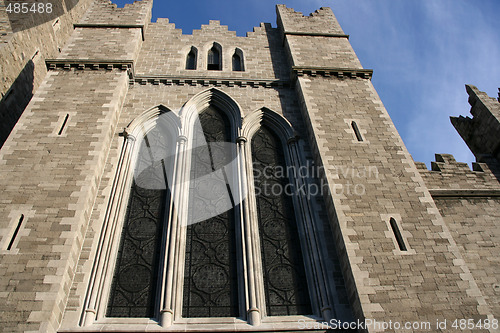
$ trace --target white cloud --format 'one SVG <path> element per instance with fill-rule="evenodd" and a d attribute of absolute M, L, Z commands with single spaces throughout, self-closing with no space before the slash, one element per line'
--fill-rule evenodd
<path fill-rule="evenodd" d="M 500 75 L 498 63 L 500 48 L 497 44 L 499 27 L 498 21 L 491 18 L 495 15 L 488 12 L 488 6 L 477 6 L 477 2 L 455 0 L 398 1 L 346 1 L 336 0 L 334 10 L 346 33 L 351 34 L 351 42 L 364 66 L 375 69 L 373 82 L 414 159 L 429 163 L 435 153 L 453 153 L 458 160 L 470 162 L 474 158 L 449 121 L 449 115 L 467 115 L 469 110 L 464 84 L 471 83 L 495 97 Z"/>

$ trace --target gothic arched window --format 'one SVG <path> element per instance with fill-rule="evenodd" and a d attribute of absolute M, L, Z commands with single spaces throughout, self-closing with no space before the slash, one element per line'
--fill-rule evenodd
<path fill-rule="evenodd" d="M 169 187 L 167 183 L 165 159 L 169 154 L 171 148 L 170 143 L 160 128 L 156 127 L 143 136 L 138 153 L 124 221 L 107 309 L 107 317 L 141 317 L 150 318 L 155 316 L 155 308 L 157 301 L 158 272 L 161 253 L 161 244 L 165 218 L 168 214 Z M 166 157 L 158 161 L 154 161 L 150 158 L 153 154 Z"/>
<path fill-rule="evenodd" d="M 281 142 L 267 127 L 261 127 L 254 136 L 252 140 L 252 156 L 253 164 L 259 232 L 261 243 L 261 253 L 267 314 L 268 316 L 311 314 L 311 310 L 303 259 L 294 208 L 291 195 L 293 191 L 286 175 L 287 166 Z"/>
<path fill-rule="evenodd" d="M 222 70 L 221 49 L 219 45 L 214 43 L 213 47 L 208 51 L 207 69 L 210 70 Z"/>
<path fill-rule="evenodd" d="M 202 112 L 199 116 L 200 130 L 195 125 L 191 163 L 191 169 L 188 220 L 186 235 L 186 249 L 184 278 L 183 317 L 238 317 L 238 290 L 236 266 L 236 249 L 234 208 L 212 217 L 209 212 L 217 212 L 221 200 L 228 191 L 226 177 L 223 173 L 219 178 L 213 176 L 215 172 L 222 170 L 231 160 L 231 146 L 227 144 L 231 139 L 229 121 L 223 113 L 211 106 Z"/>
<path fill-rule="evenodd" d="M 277 113 L 264 108 L 242 117 L 238 104 L 219 89 L 207 89 L 186 102 L 178 115 L 161 106 L 147 110 L 129 125 L 112 188 L 97 249 L 80 324 L 101 331 L 108 329 L 128 330 L 130 325 L 149 325 L 153 329 L 169 328 L 184 329 L 183 325 L 192 325 L 193 330 L 203 330 L 210 324 L 217 330 L 247 330 L 249 325 L 272 325 L 277 322 L 286 330 L 296 330 L 297 318 L 313 324 L 318 320 L 326 321 L 336 317 L 335 307 L 339 302 L 335 290 L 344 287 L 326 278 L 331 261 L 325 261 L 322 237 L 317 232 L 314 210 L 309 198 L 293 189 L 307 187 L 307 179 L 297 174 L 286 175 L 290 167 L 301 170 L 300 144 L 287 120 Z"/>
<path fill-rule="evenodd" d="M 197 52 L 196 48 L 192 47 L 186 58 L 186 69 L 189 70 L 196 70 L 197 56 Z"/>

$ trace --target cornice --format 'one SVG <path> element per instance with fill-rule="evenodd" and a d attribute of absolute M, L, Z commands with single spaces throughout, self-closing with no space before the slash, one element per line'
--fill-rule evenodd
<path fill-rule="evenodd" d="M 429 189 L 430 194 L 434 198 L 458 198 L 479 197 L 500 197 L 500 189 Z"/>
<path fill-rule="evenodd" d="M 131 60 L 115 60 L 93 59 L 46 59 L 45 61 L 48 70 L 54 70 L 59 69 L 68 70 L 72 69 L 85 70 L 111 70 L 115 69 L 124 70 L 128 71 L 130 77 L 133 78 L 134 76 L 134 62 Z"/>
<path fill-rule="evenodd" d="M 194 86 L 198 85 L 205 86 L 226 86 L 230 87 L 237 86 L 243 87 L 250 86 L 256 88 L 262 87 L 266 88 L 279 87 L 286 87 L 290 86 L 290 80 L 270 79 L 242 78 L 226 77 L 199 77 L 158 75 L 154 76 L 138 75 L 130 80 L 130 84 L 139 84 L 144 85 L 149 84 L 158 85 L 162 84 L 167 85 L 189 85 Z"/>
<path fill-rule="evenodd" d="M 302 66 L 292 66 L 292 77 L 297 77 L 307 75 L 314 77 L 319 75 L 321 76 L 328 77 L 335 76 L 341 78 L 348 77 L 355 78 L 357 77 L 365 79 L 371 79 L 373 75 L 373 70 L 369 69 L 344 68 L 328 67 Z"/>
<path fill-rule="evenodd" d="M 341 38 L 345 38 L 349 39 L 349 35 L 343 34 L 324 33 L 308 32 L 300 32 L 284 31 L 284 34 L 287 35 L 307 36 L 311 36 L 328 37 Z"/>

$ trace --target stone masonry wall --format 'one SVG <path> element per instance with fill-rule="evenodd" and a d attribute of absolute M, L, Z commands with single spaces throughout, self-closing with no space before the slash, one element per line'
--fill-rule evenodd
<path fill-rule="evenodd" d="M 216 87 L 238 102 L 244 116 L 264 106 L 284 116 L 300 136 L 304 157 L 321 168 L 322 196 L 313 196 L 323 223 L 318 229 L 318 236 L 328 242 L 327 275 L 338 286 L 337 311 L 348 314 L 352 305 L 356 317 L 395 322 L 435 321 L 447 319 L 499 317 L 498 245 L 500 238 L 496 224 L 499 218 L 498 181 L 487 165 L 478 162 L 471 171 L 448 155 L 438 155 L 431 172 L 411 158 L 368 77 L 358 75 L 363 69 L 331 10 L 325 7 L 307 17 L 282 5 L 278 6 L 278 29 L 264 23 L 245 37 L 240 37 L 215 21 L 185 36 L 165 19 L 149 24 L 152 0 L 144 0 L 118 9 L 107 0 L 96 0 L 76 27 L 70 40 L 45 78 L 0 151 L 0 331 L 70 331 L 79 325 L 103 220 L 124 139 L 119 135 L 128 124 L 150 108 L 162 105 L 175 112 L 196 93 Z M 206 71 L 206 54 L 215 41 L 223 48 L 223 67 L 221 71 Z M 231 71 L 231 57 L 237 47 L 243 51 L 245 72 Z M 408 250 L 400 250 L 389 223 L 392 216 L 397 222 Z M 197 70 L 185 70 L 186 55 L 193 46 L 198 50 Z M 317 67 L 347 70 L 352 75 L 316 73 Z M 105 58 L 118 66 L 99 67 L 98 61 Z M 464 191 L 481 191 L 474 197 L 456 196 Z M 23 57 L 9 55 L 6 61 L 21 62 Z M 363 139 L 358 139 L 352 127 L 354 120 Z M 135 73 L 119 64 L 124 61 L 131 63 Z M 301 66 L 302 70 L 293 70 L 290 66 Z"/>
<path fill-rule="evenodd" d="M 301 12 L 297 12 L 292 8 L 288 8 L 284 5 L 277 5 L 277 20 L 279 28 L 284 32 L 287 32 L 299 34 L 336 34 L 343 35 L 344 33 L 341 27 L 336 19 L 332 10 L 327 7 L 323 7 L 308 16 L 304 16 Z"/>
<path fill-rule="evenodd" d="M 286 40 L 289 48 L 294 50 L 292 51 L 293 66 L 304 66 L 311 65 L 311 50 L 315 50 L 314 53 L 318 55 L 315 56 L 314 67 L 331 67 L 340 68 L 361 69 L 362 67 L 356 55 L 353 51 L 348 40 L 345 38 L 337 38 L 333 44 L 330 37 L 322 36 L 318 36 L 313 39 L 309 36 L 301 36 L 289 35 Z"/>
<path fill-rule="evenodd" d="M 438 319 L 452 319 L 491 314 L 491 309 L 477 307 L 484 300 L 473 278 L 460 274 L 468 270 L 447 227 L 439 213 L 424 183 L 369 81 L 365 79 L 328 79 L 320 78 L 303 78 L 299 80 L 312 132 L 317 161 L 325 167 L 325 178 L 334 194 L 329 204 L 330 216 L 336 230 L 341 253 L 348 253 L 344 269 L 352 271 L 351 299 L 356 299 L 354 293 L 358 292 L 360 303 L 356 314 L 382 321 L 400 321 L 427 320 L 433 323 Z M 394 217 L 399 223 L 409 251 L 399 251 L 388 223 L 390 217 Z M 349 124 L 351 119 L 355 119 L 360 129 L 366 131 L 363 142 L 356 142 Z M 376 168 L 378 174 L 364 177 L 341 172 L 349 167 L 355 170 L 368 170 Z M 364 190 L 359 192 L 346 192 L 350 184 L 361 184 Z M 466 296 L 465 290 L 473 291 L 477 297 Z M 449 304 L 461 304 L 455 308 Z"/>
<path fill-rule="evenodd" d="M 498 221 L 500 221 L 500 196 L 467 197 L 435 197 L 435 202 L 449 229 L 466 263 L 494 317 L 498 319 L 500 315 L 500 261 L 499 257 L 500 231 L 498 227 Z"/>
<path fill-rule="evenodd" d="M 151 19 L 152 0 L 148 0 L 134 1 L 134 3 L 125 4 L 124 8 L 119 8 L 109 0 L 95 0 L 91 9 L 87 12 L 79 23 L 81 24 L 98 25 L 123 25 L 127 26 L 134 25 L 147 25 Z"/>
<path fill-rule="evenodd" d="M 72 36 L 58 58 L 68 59 L 91 60 L 134 60 L 138 55 L 142 43 L 141 30 L 137 28 L 102 28 L 98 29 L 84 28 L 76 28 Z"/>
<path fill-rule="evenodd" d="M 311 159 L 312 154 L 308 147 L 306 131 L 294 89 L 290 86 L 289 71 L 279 35 L 279 31 L 266 24 L 256 28 L 245 37 L 240 37 L 215 21 L 193 32 L 193 35 L 184 35 L 165 19 L 159 19 L 157 23 L 151 23 L 148 27 L 140 56 L 137 63 L 134 82 L 129 89 L 114 137 L 102 182 L 85 240 L 65 315 L 62 329 L 71 329 L 78 325 L 93 263 L 95 258 L 98 239 L 107 206 L 120 152 L 123 144 L 123 138 L 118 135 L 130 122 L 147 110 L 155 106 L 162 105 L 176 112 L 194 95 L 204 90 L 215 87 L 227 94 L 236 101 L 241 108 L 243 116 L 263 107 L 268 108 L 284 116 L 293 126 L 299 136 L 305 140 L 304 151 L 306 158 Z M 340 318 L 350 314 L 350 309 L 343 284 L 343 279 L 333 243 L 329 240 L 327 250 L 329 257 L 327 258 L 329 278 L 337 284 L 338 303 L 336 310 Z M 207 71 L 205 56 L 214 41 L 223 47 L 223 71 Z M 326 220 L 318 227 L 322 235 L 328 240 L 331 233 L 326 218 L 326 209 L 321 197 L 311 197 L 320 209 L 317 214 Z M 232 72 L 230 65 L 230 59 L 236 47 L 244 51 L 245 72 Z M 185 70 L 185 59 L 192 45 L 198 48 L 198 70 Z M 266 85 L 267 79 L 275 83 Z"/>
<path fill-rule="evenodd" d="M 107 26 L 86 17 L 87 26 L 78 26 L 70 42 L 58 59 L 64 70 L 58 65 L 51 68 L 9 137 L 0 151 L 0 228 L 2 237 L 0 241 L 0 327 L 4 332 L 24 331 L 54 332 L 58 330 L 65 310 L 91 213 L 94 205 L 110 146 L 129 85 L 129 70 L 121 64 L 124 59 L 133 65 L 142 44 L 142 32 L 146 27 L 149 14 L 144 15 L 151 7 L 151 1 L 142 1 L 119 11 L 124 14 L 129 7 L 134 15 L 124 15 L 134 21 L 121 20 L 125 27 Z M 112 65 L 99 68 L 99 62 L 102 58 L 110 61 Z M 106 40 L 89 38 L 94 35 L 101 36 L 104 31 L 108 32 Z M 144 26 L 135 27 L 139 15 Z M 96 11 L 95 6 L 89 9 L 89 15 Z M 112 16 L 112 8 L 107 15 Z M 82 42 L 79 37 L 88 39 Z"/>
<path fill-rule="evenodd" d="M 451 154 L 436 154 L 436 162 L 432 162 L 432 167 L 429 171 L 423 163 L 416 163 L 417 167 L 432 195 L 437 206 L 476 282 L 496 318 L 500 317 L 500 267 L 498 258 L 500 239 L 500 233 L 497 225 L 500 218 L 500 182 L 486 163 L 473 163 L 472 171 L 465 163 L 458 163 Z"/>
<path fill-rule="evenodd" d="M 431 196 L 419 172 L 369 80 L 365 78 L 313 75 L 299 76 L 296 85 L 317 163 L 324 167 L 324 180 L 329 186 L 330 193 L 325 193 L 330 218 L 345 271 L 347 286 L 357 317 L 387 322 L 391 320 L 400 322 L 427 321 L 434 324 L 437 319 L 484 318 L 493 313 L 463 257 L 460 250 Z M 303 59 L 300 66 L 313 68 L 328 56 L 314 48 L 307 49 L 305 45 L 316 45 L 312 42 L 299 44 L 293 39 L 297 36 L 292 33 L 285 36 L 291 59 Z M 391 216 L 397 221 L 408 250 L 400 251 L 389 223 Z M 332 58 L 324 64 L 331 67 L 343 67 L 351 55 L 347 54 L 345 58 Z M 356 121 L 364 140 L 358 141 L 351 126 L 352 121 Z M 344 37 L 325 36 L 330 38 L 330 48 L 335 48 Z M 280 17 L 297 15 L 278 7 Z M 322 24 L 330 24 L 335 27 L 338 23 L 326 21 Z M 372 169 L 377 173 L 358 173 Z M 293 32 L 293 24 L 284 30 Z M 317 39 L 315 34 L 303 38 Z M 302 24 L 297 24 L 297 30 L 303 30 Z M 352 72 L 359 69 L 354 62 Z"/>
<path fill-rule="evenodd" d="M 428 188 L 438 190 L 464 190 L 468 189 L 483 190 L 500 190 L 500 183 L 494 173 L 486 163 L 472 163 L 472 171 L 466 163 L 457 162 L 453 156 L 449 154 L 436 154 L 436 161 L 431 163 L 431 170 L 428 170 L 425 163 L 415 162 L 418 169 Z"/>
<path fill-rule="evenodd" d="M 1 99 L 0 104 L 0 146 L 3 144 L 33 95 L 47 73 L 45 59 L 56 57 L 73 31 L 73 23 L 78 22 L 93 0 L 80 0 L 77 5 L 57 19 L 41 24 L 29 29 L 13 33 L 10 27 L 7 16 L 2 16 L 2 35 L 0 41 L 0 71 L 2 75 L 0 82 Z M 5 2 L 1 0 L 0 7 L 4 13 Z"/>
<path fill-rule="evenodd" d="M 240 78 L 250 80 L 255 79 L 264 80 L 289 79 L 289 73 L 283 51 L 279 43 L 279 31 L 268 24 L 263 24 L 247 34 L 247 37 L 238 37 L 234 31 L 229 31 L 227 26 L 220 25 L 219 21 L 210 21 L 209 25 L 202 25 L 201 30 L 194 30 L 192 34 L 184 34 L 166 19 L 158 19 L 158 21 L 149 25 L 141 55 L 137 65 L 136 74 L 140 76 L 149 76 L 158 75 L 174 77 L 183 76 L 193 78 Z M 215 41 L 222 46 L 222 71 L 207 70 L 207 53 Z M 236 48 L 243 51 L 244 71 L 234 73 L 231 68 L 231 60 Z M 197 48 L 198 53 L 197 70 L 186 70 L 186 57 L 192 47 Z"/>
<path fill-rule="evenodd" d="M 128 84 L 126 72 L 116 70 L 112 72 L 76 71 L 51 71 L 47 76 L 0 152 L 0 227 L 1 231 L 0 272 L 0 328 L 4 332 L 27 331 L 55 332 L 61 321 L 82 243 L 116 122 Z M 24 219 L 11 249 L 7 250 L 21 215 Z M 66 115 L 70 115 L 60 136 Z"/>

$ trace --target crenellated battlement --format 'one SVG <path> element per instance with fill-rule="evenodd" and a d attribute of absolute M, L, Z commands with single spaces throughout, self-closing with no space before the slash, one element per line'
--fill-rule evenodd
<path fill-rule="evenodd" d="M 206 24 L 201 25 L 201 27 L 202 28 L 193 30 L 193 36 L 211 35 L 218 34 L 222 34 L 220 35 L 227 36 L 236 37 L 236 31 L 229 30 L 229 27 L 226 25 L 221 25 L 219 20 L 210 20 L 208 25 Z"/>
<path fill-rule="evenodd" d="M 286 33 L 295 34 L 314 34 L 319 35 L 323 34 L 332 35 L 344 35 L 344 33 L 331 9 L 328 7 L 322 7 L 318 10 L 308 16 L 304 16 L 301 12 L 297 12 L 293 8 L 289 8 L 284 5 L 277 5 L 277 17 L 278 27 Z"/>
<path fill-rule="evenodd" d="M 466 89 L 469 96 L 468 101 L 471 106 L 470 114 L 474 117 L 450 117 L 451 122 L 468 146 L 477 159 L 481 159 L 481 155 L 491 155 L 500 161 L 500 104 L 495 98 L 489 97 L 486 93 L 481 91 L 476 87 L 472 85 L 466 85 Z"/>
<path fill-rule="evenodd" d="M 151 13 L 153 4 L 153 0 L 147 0 L 135 1 L 131 4 L 127 4 L 122 8 L 118 8 L 117 5 L 108 0 L 96 0 L 93 5 L 79 23 L 79 25 L 101 25 L 105 26 L 120 25 L 129 25 L 146 26 L 151 20 Z"/>
<path fill-rule="evenodd" d="M 500 184 L 498 176 L 492 171 L 487 163 L 472 163 L 472 169 L 465 163 L 457 162 L 452 154 L 435 154 L 435 162 L 431 162 L 431 170 L 428 170 L 424 162 L 415 162 L 419 171 L 431 193 L 441 190 L 496 190 L 500 191 Z"/>

